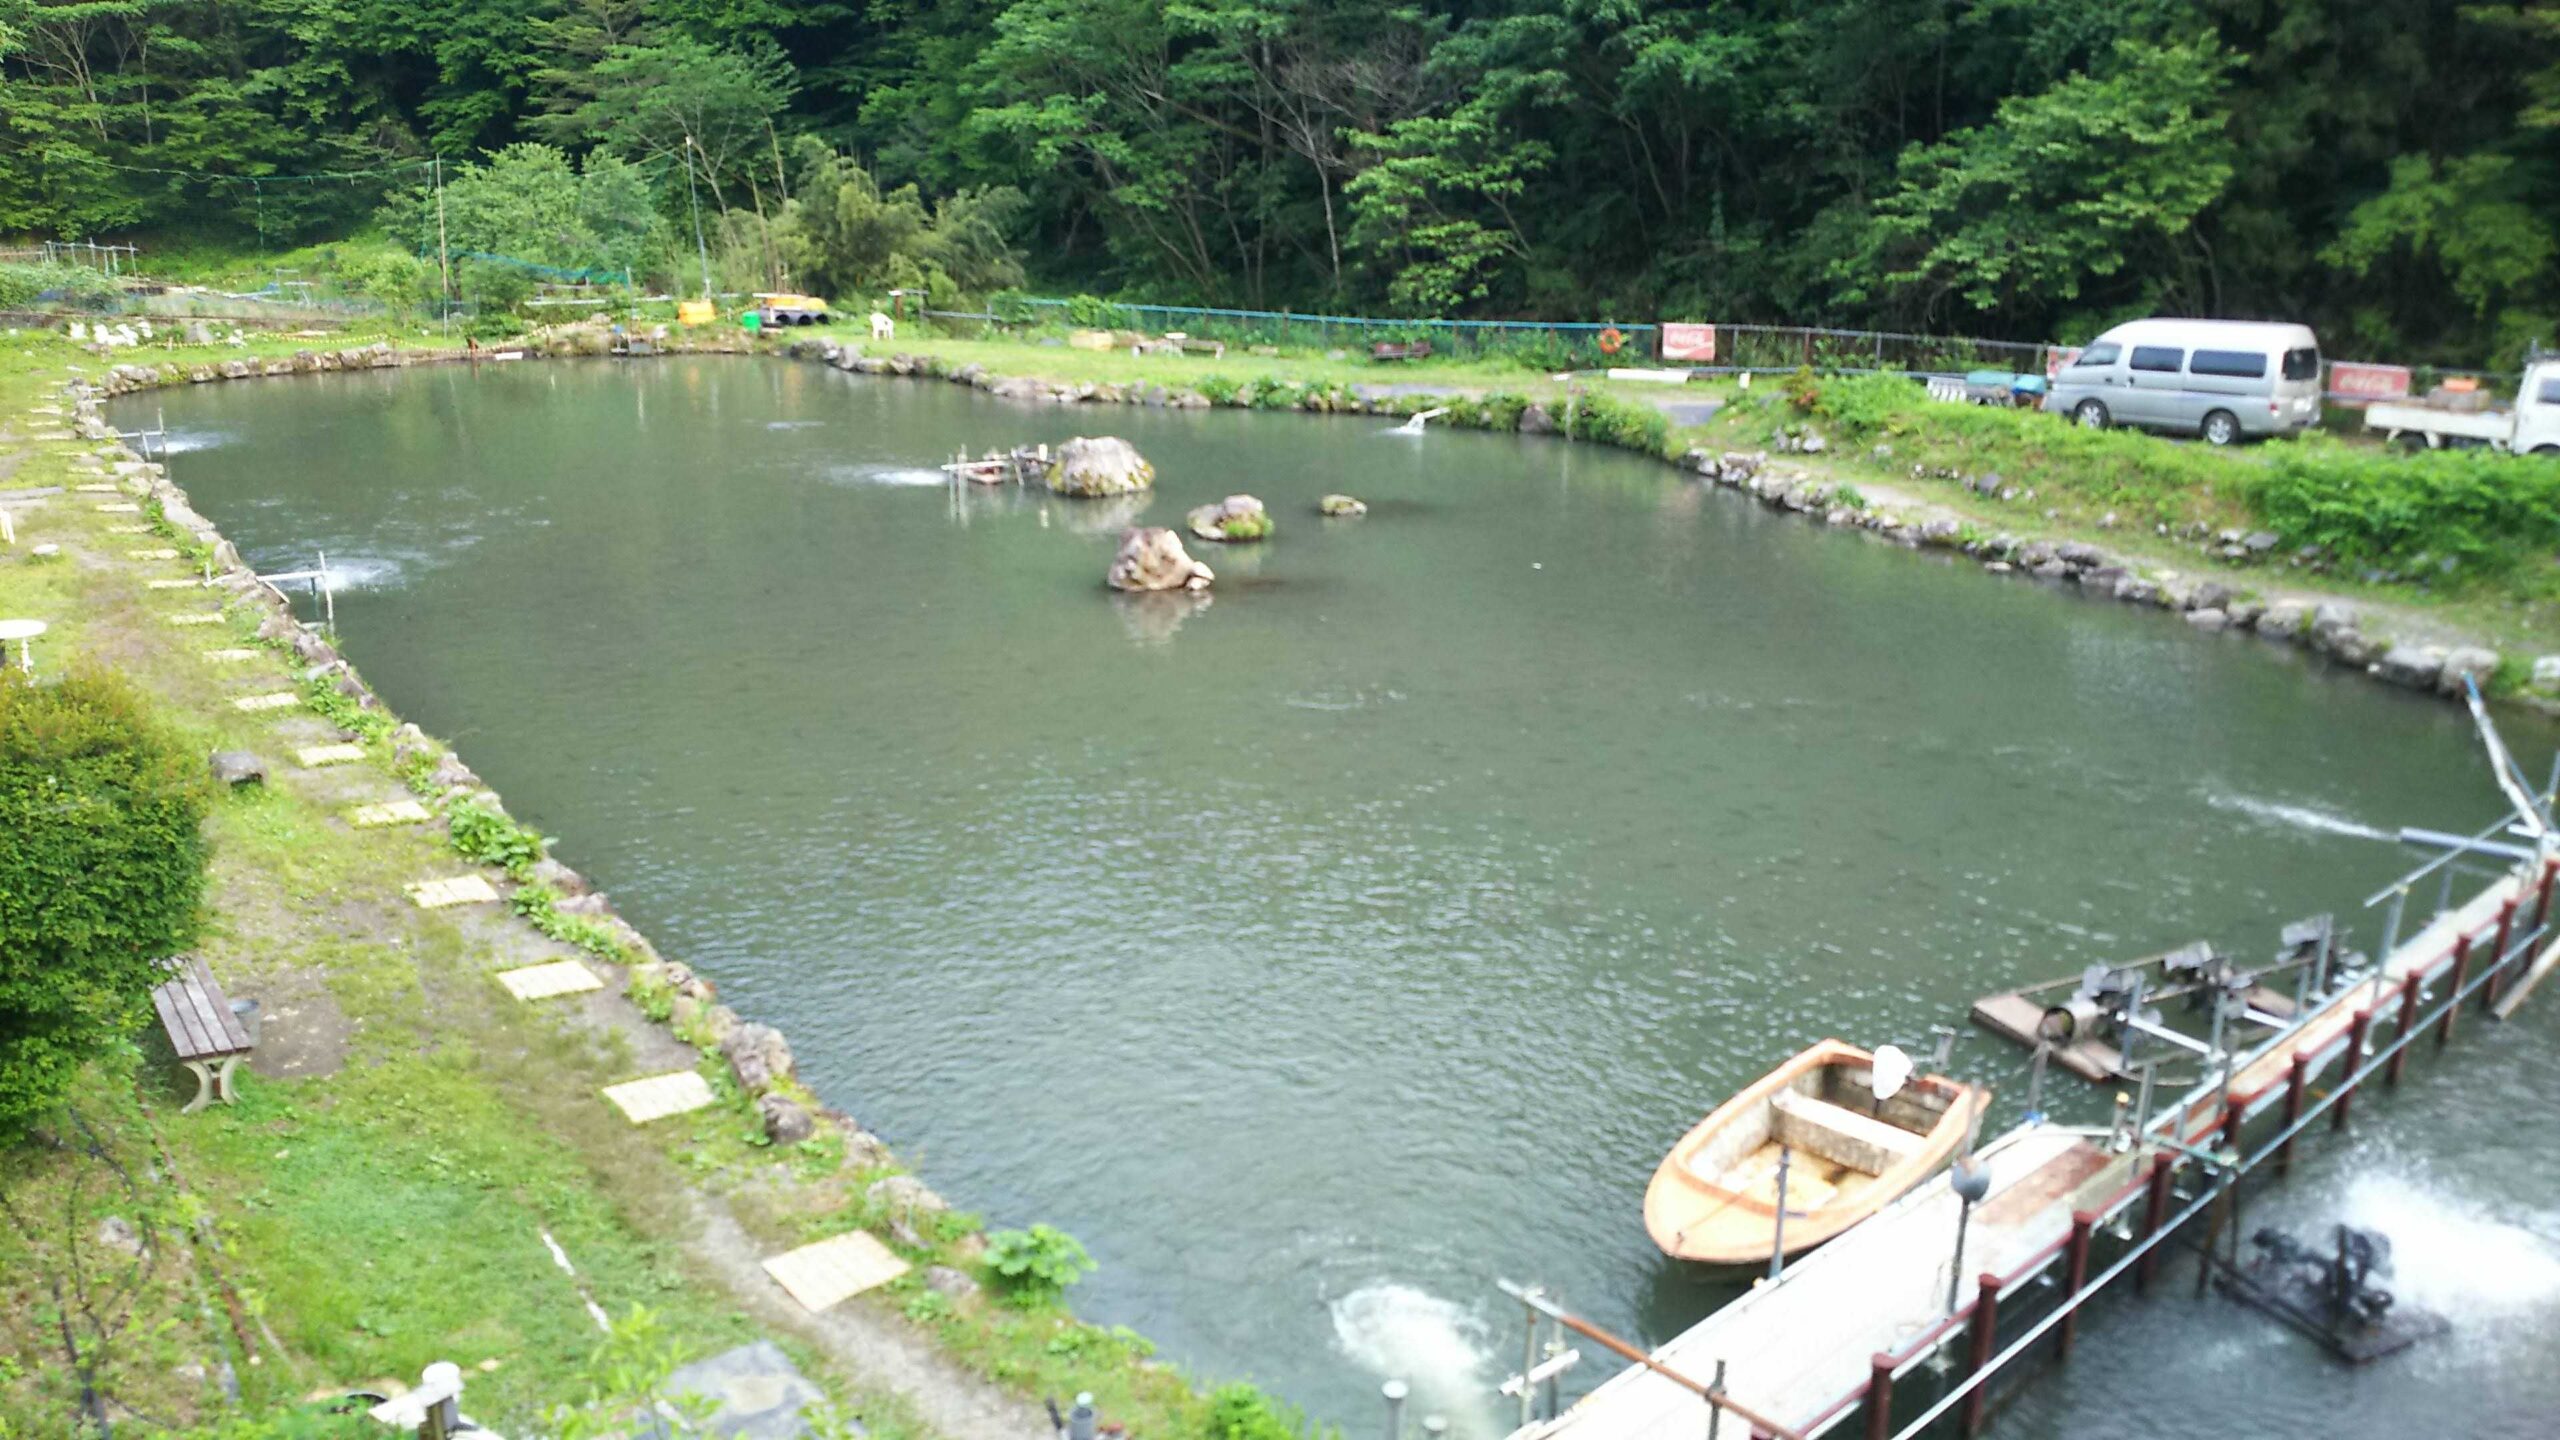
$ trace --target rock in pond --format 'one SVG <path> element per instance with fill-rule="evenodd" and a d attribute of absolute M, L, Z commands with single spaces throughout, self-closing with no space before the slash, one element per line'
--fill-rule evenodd
<path fill-rule="evenodd" d="M 1319 513 L 1329 517 L 1358 517 L 1367 514 L 1367 507 L 1365 503 L 1351 496 L 1339 494 L 1328 494 L 1319 501 Z"/>
<path fill-rule="evenodd" d="M 1128 442 L 1116 437 L 1076 437 L 1062 444 L 1045 480 L 1050 491 L 1063 495 L 1088 497 L 1124 494 L 1151 488 L 1155 477 L 1154 467 Z"/>
<path fill-rule="evenodd" d="M 1187 524 L 1192 533 L 1202 539 L 1219 542 L 1251 542 L 1267 538 L 1274 526 L 1263 503 L 1251 495 L 1235 494 L 1216 504 L 1196 507 L 1188 513 Z"/>
<path fill-rule="evenodd" d="M 1136 592 L 1205 590 L 1215 578 L 1211 569 L 1189 556 L 1176 532 L 1164 527 L 1136 527 L 1124 532 L 1120 547 L 1106 574 L 1107 583 L 1114 589 Z"/>

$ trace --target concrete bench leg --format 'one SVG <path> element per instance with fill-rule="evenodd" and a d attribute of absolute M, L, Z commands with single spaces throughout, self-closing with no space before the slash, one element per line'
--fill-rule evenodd
<path fill-rule="evenodd" d="M 202 1110 L 212 1097 L 215 1086 L 214 1076 L 204 1062 L 191 1060 L 182 1063 L 197 1078 L 199 1087 L 196 1096 L 182 1108 L 181 1114 L 191 1114 Z M 227 1089 L 227 1073 L 224 1082 Z"/>
<path fill-rule="evenodd" d="M 241 1057 L 233 1056 L 222 1059 L 216 1075 L 216 1089 L 219 1099 L 226 1104 L 233 1104 L 238 1101 L 233 1084 L 233 1072 Z"/>

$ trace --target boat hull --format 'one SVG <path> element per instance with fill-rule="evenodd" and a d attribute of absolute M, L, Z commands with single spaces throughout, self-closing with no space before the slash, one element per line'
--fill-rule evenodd
<path fill-rule="evenodd" d="M 1871 1092 L 1872 1054 L 1837 1040 L 1822 1040 L 1720 1106 L 1686 1134 L 1659 1165 L 1645 1196 L 1645 1223 L 1654 1242 L 1671 1257 L 1710 1266 L 1761 1265 L 1775 1253 L 1794 1255 L 1820 1245 L 1909 1191 L 1952 1159 L 1978 1124 L 1989 1090 L 1935 1075 L 1912 1078 L 1892 1100 L 1878 1101 Z M 1785 1220 L 1779 1224 L 1782 1182 Z"/>

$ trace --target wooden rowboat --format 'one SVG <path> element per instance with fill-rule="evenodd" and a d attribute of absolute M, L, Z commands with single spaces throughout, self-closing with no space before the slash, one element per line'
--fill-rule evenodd
<path fill-rule="evenodd" d="M 1988 1089 L 1933 1075 L 1914 1077 L 1881 1103 L 1873 1091 L 1874 1056 L 1837 1039 L 1825 1039 L 1794 1057 L 1713 1111 L 1674 1146 L 1647 1187 L 1644 1208 L 1646 1226 L 1658 1247 L 1675 1258 L 1716 1265 L 1763 1265 L 1778 1242 L 1777 1195 L 1781 1149 L 1787 1152 L 1784 1249 L 1789 1256 L 1820 1244 L 1906 1193 L 1950 1160 L 1976 1125 L 1990 1097 Z"/>

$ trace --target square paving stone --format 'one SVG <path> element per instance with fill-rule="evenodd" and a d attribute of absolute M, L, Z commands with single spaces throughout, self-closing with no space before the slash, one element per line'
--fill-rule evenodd
<path fill-rule="evenodd" d="M 636 1125 L 708 1107 L 716 1099 L 709 1085 L 697 1071 L 685 1070 L 646 1077 L 606 1087 L 602 1093 Z"/>
<path fill-rule="evenodd" d="M 406 888 L 414 902 L 422 908 L 440 908 L 457 905 L 494 902 L 500 897 L 483 877 L 474 874 L 450 878 L 410 882 Z"/>
<path fill-rule="evenodd" d="M 857 1294 L 894 1280 L 908 1271 L 909 1264 L 868 1233 L 855 1230 L 763 1261 L 763 1268 L 808 1310 L 819 1313 Z"/>
<path fill-rule="evenodd" d="M 274 692 L 235 698 L 232 702 L 233 708 L 246 712 L 267 711 L 293 707 L 301 704 L 301 696 L 292 692 Z"/>
<path fill-rule="evenodd" d="M 348 742 L 304 747 L 296 751 L 296 762 L 307 769 L 361 761 L 365 756 L 365 750 L 359 745 Z"/>
<path fill-rule="evenodd" d="M 601 989 L 604 984 L 587 967 L 575 960 L 562 960 L 500 972 L 496 978 L 520 1001 L 532 1001 Z M 481 884 L 476 877 L 464 877 Z"/>
<path fill-rule="evenodd" d="M 350 815 L 350 822 L 361 829 L 424 822 L 431 817 L 420 801 L 404 799 L 357 807 Z"/>

